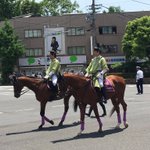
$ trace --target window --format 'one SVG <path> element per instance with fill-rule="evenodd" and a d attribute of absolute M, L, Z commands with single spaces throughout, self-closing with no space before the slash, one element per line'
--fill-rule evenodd
<path fill-rule="evenodd" d="M 102 45 L 101 48 L 103 53 L 117 53 L 118 51 L 118 46 L 116 45 Z"/>
<path fill-rule="evenodd" d="M 33 38 L 42 37 L 42 31 L 40 30 L 25 30 L 25 38 Z"/>
<path fill-rule="evenodd" d="M 80 55 L 85 54 L 85 47 L 81 46 L 77 46 L 75 47 L 68 47 L 68 49 L 67 54 L 70 55 Z"/>
<path fill-rule="evenodd" d="M 117 27 L 115 26 L 102 26 L 104 27 L 99 27 L 99 34 L 117 34 Z"/>
<path fill-rule="evenodd" d="M 26 56 L 42 56 L 42 49 L 26 49 Z"/>
<path fill-rule="evenodd" d="M 68 28 L 67 31 L 68 31 L 67 34 L 68 36 L 79 35 L 84 35 L 85 33 L 85 31 L 83 27 L 74 27 L 76 28 L 71 27 L 73 28 Z"/>

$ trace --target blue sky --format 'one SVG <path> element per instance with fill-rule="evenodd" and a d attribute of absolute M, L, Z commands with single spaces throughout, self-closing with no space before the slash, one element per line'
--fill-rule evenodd
<path fill-rule="evenodd" d="M 106 7 L 115 6 L 120 6 L 121 9 L 125 11 L 131 12 L 132 11 L 150 11 L 150 0 L 95 0 L 95 4 L 101 4 Z M 88 8 L 90 7 L 88 6 L 92 4 L 92 0 L 77 0 L 75 1 L 79 4 L 80 8 L 80 10 L 82 10 L 84 12 L 89 12 Z M 37 2 L 42 0 L 36 0 Z M 70 0 L 73 2 L 76 0 L 74 0 Z M 104 8 L 103 9 L 104 11 Z"/>
<path fill-rule="evenodd" d="M 150 11 L 150 0 L 95 0 L 95 4 L 101 4 L 106 7 L 113 6 L 120 6 L 122 10 L 127 11 Z M 83 12 L 87 12 L 89 7 L 89 5 L 91 5 L 92 4 L 92 0 L 76 0 L 79 5 L 80 5 L 80 9 L 83 10 L 85 11 Z M 71 0 L 72 2 L 75 0 Z"/>

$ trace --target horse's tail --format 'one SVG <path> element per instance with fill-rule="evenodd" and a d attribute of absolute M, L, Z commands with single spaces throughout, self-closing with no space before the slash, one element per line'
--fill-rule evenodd
<path fill-rule="evenodd" d="M 74 106 L 74 111 L 77 112 L 77 110 L 78 104 L 76 100 L 74 98 L 73 108 Z"/>
<path fill-rule="evenodd" d="M 109 114 L 110 118 L 113 114 L 115 110 L 115 107 L 113 107 L 110 112 L 110 116 Z"/>

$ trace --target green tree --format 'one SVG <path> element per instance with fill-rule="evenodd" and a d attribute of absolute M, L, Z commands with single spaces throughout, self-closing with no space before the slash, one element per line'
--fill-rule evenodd
<path fill-rule="evenodd" d="M 14 15 L 13 15 L 14 17 L 17 16 L 28 14 L 30 13 L 34 15 L 38 15 L 42 14 L 42 7 L 41 3 L 40 3 L 35 2 L 35 0 L 16 0 L 14 4 L 14 10 L 13 8 Z"/>
<path fill-rule="evenodd" d="M 14 17 L 27 14 L 32 13 L 30 14 L 37 15 L 42 14 L 42 7 L 41 3 L 34 2 L 36 1 L 34 0 L 0 0 L 0 21 L 2 21 L 6 19 L 12 19 L 10 18 Z"/>
<path fill-rule="evenodd" d="M 35 0 L 21 0 L 17 2 L 21 5 L 19 6 L 20 8 L 21 15 L 32 13 L 33 15 L 37 15 L 42 13 L 42 5 L 40 3 L 36 3 Z"/>
<path fill-rule="evenodd" d="M 78 10 L 79 6 L 75 0 L 73 3 L 69 0 L 43 0 L 40 2 L 35 2 L 35 0 L 1 0 L 0 3 L 0 20 L 10 19 L 13 17 L 14 17 L 31 13 L 31 14 L 36 15 L 50 16 L 49 15 L 55 16 L 64 14 L 69 13 L 75 12 L 79 13 L 82 12 Z"/>
<path fill-rule="evenodd" d="M 13 14 L 14 2 L 16 0 L 0 0 L 0 21 L 7 19 L 8 19 L 12 18 Z"/>
<path fill-rule="evenodd" d="M 2 78 L 2 82 L 3 84 L 7 84 L 9 81 L 8 77 L 10 73 L 12 73 L 14 69 L 14 66 L 17 65 L 18 62 L 17 61 L 20 56 L 24 53 L 24 47 L 20 41 L 19 40 L 17 36 L 16 36 L 12 27 L 9 23 L 10 22 L 5 21 L 4 26 L 0 28 L 0 50 L 1 64 Z"/>
<path fill-rule="evenodd" d="M 141 59 L 148 58 L 150 61 L 150 16 L 143 16 L 145 17 L 138 18 L 132 21 L 129 21 L 126 27 L 125 33 L 123 37 L 122 44 L 122 49 L 124 52 L 128 61 L 134 61 L 138 58 Z"/>
<path fill-rule="evenodd" d="M 108 11 L 103 11 L 103 13 L 118 13 L 123 12 L 125 11 L 121 10 L 120 6 L 116 7 L 114 6 L 110 6 L 108 9 Z"/>
<path fill-rule="evenodd" d="M 50 15 L 55 16 L 64 14 L 68 13 L 77 12 L 81 12 L 78 10 L 79 6 L 76 1 L 73 3 L 69 0 L 56 0 L 58 1 L 54 0 L 44 0 L 41 2 L 43 9 L 42 9 L 43 11 L 43 15 L 49 16 Z"/>

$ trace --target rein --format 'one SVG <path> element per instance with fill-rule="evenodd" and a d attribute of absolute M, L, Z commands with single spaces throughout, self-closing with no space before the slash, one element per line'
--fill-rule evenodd
<path fill-rule="evenodd" d="M 28 92 L 29 91 L 31 90 L 29 89 L 25 89 L 27 90 L 22 90 L 20 94 L 21 95 L 22 95 Z"/>

